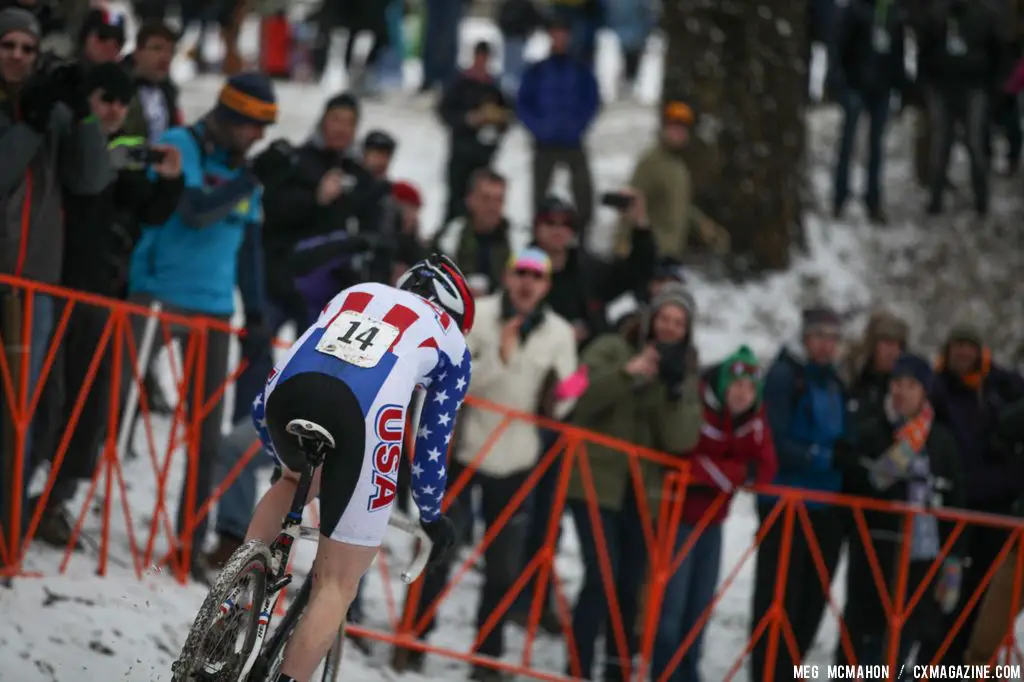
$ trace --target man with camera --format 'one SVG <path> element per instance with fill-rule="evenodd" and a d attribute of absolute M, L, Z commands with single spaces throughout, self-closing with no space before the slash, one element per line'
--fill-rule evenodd
<path fill-rule="evenodd" d="M 240 287 L 248 328 L 260 326 L 264 313 L 261 242 L 263 185 L 272 184 L 274 168 L 258 161 L 248 162 L 248 151 L 278 119 L 276 97 L 271 82 L 260 73 L 243 73 L 230 78 L 221 89 L 216 105 L 202 120 L 190 126 L 171 128 L 160 141 L 177 149 L 181 156 L 185 190 L 172 217 L 162 224 L 146 225 L 133 254 L 129 276 L 130 299 L 145 304 L 160 302 L 164 310 L 187 316 L 210 317 L 227 322 L 234 312 L 234 289 Z M 212 490 L 215 461 L 221 438 L 221 388 L 227 375 L 230 334 L 210 329 L 206 336 L 206 360 L 202 399 L 188 398 L 193 410 L 202 405 L 208 409 L 200 435 L 198 476 L 194 502 L 201 506 Z M 194 541 L 201 546 L 207 526 L 201 522 L 195 527 Z M 184 530 L 185 500 L 179 508 L 179 530 Z M 134 332 L 141 340 L 144 320 L 139 319 Z"/>
<path fill-rule="evenodd" d="M 54 83 L 39 67 L 41 28 L 35 16 L 22 9 L 10 8 L 0 11 L 0 272 L 52 284 L 59 283 L 61 277 L 63 228 L 61 190 L 66 189 L 81 194 L 100 193 L 110 178 L 104 137 L 97 123 L 91 117 L 87 91 Z M 48 348 L 54 320 L 53 299 L 43 296 L 34 297 L 30 336 L 28 390 L 31 396 Z M 4 323 L 3 338 L 20 338 L 20 328 L 23 292 L 7 290 L 0 295 Z M 10 349 L 8 361 L 23 363 L 22 349 Z M 4 426 L 5 437 L 10 437 L 9 424 Z M 14 447 L 1 447 L 4 452 L 12 453 Z M 23 454 L 31 451 L 27 442 Z"/>
<path fill-rule="evenodd" d="M 169 145 L 148 146 L 144 138 L 123 135 L 123 125 L 135 90 L 130 77 L 116 62 L 93 67 L 86 78 L 90 108 L 107 137 L 111 164 L 117 175 L 99 195 L 83 195 L 68 191 L 64 192 L 65 229 L 63 284 L 71 288 L 117 299 L 126 299 L 129 262 L 143 223 L 164 224 L 174 212 L 184 190 L 179 150 Z M 91 386 L 85 387 L 89 370 L 110 318 L 108 308 L 81 304 L 73 308 L 47 391 L 48 416 L 54 417 L 56 429 L 48 429 L 45 456 L 54 456 L 59 430 L 71 427 L 76 404 L 85 399 L 48 500 L 37 534 L 38 539 L 62 548 L 70 541 L 72 527 L 63 505 L 74 496 L 79 481 L 91 477 L 107 423 L 111 387 L 112 343 L 104 349 Z"/>

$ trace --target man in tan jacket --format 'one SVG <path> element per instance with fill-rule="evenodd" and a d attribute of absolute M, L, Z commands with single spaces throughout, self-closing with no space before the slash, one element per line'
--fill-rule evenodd
<path fill-rule="evenodd" d="M 519 251 L 509 262 L 504 274 L 504 289 L 495 294 L 477 299 L 476 321 L 466 340 L 473 359 L 473 373 L 468 394 L 515 411 L 537 414 L 543 405 L 553 403 L 552 392 L 556 385 L 573 375 L 578 369 L 575 333 L 571 324 L 542 304 L 551 286 L 551 261 L 544 251 L 531 247 Z M 494 525 L 526 480 L 542 454 L 539 428 L 531 421 L 514 417 L 505 425 L 506 414 L 492 409 L 466 406 L 461 414 L 449 469 L 449 479 L 454 485 L 468 468 L 475 471 L 471 484 L 463 489 L 451 506 L 450 515 L 459 531 L 475 521 L 472 500 L 474 486 L 480 490 L 480 511 L 486 528 Z M 529 515 L 521 505 L 485 550 L 484 581 L 478 607 L 477 626 L 482 628 L 519 576 L 524 564 L 522 556 Z M 418 607 L 417 621 L 446 586 L 449 571 L 439 569 L 427 575 Z M 503 618 L 482 642 L 476 653 L 497 658 L 503 655 Z M 395 667 L 402 670 L 422 666 L 422 653 L 397 650 Z M 551 416 L 562 419 L 573 407 L 573 400 L 555 401 Z M 475 667 L 471 680 L 492 680 L 493 669 Z"/>
<path fill-rule="evenodd" d="M 693 235 L 716 255 L 723 256 L 729 252 L 731 241 L 728 232 L 705 215 L 693 204 L 691 176 L 681 154 L 689 138 L 694 119 L 693 109 L 683 102 L 671 101 L 665 105 L 658 141 L 639 158 L 629 185 L 644 196 L 659 255 L 681 260 L 688 248 Z M 616 247 L 617 255 L 623 256 L 629 253 L 630 247 L 631 226 L 622 221 L 619 226 Z"/>

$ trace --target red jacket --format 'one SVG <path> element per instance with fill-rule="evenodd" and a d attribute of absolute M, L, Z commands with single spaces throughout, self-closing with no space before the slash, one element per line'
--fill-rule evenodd
<path fill-rule="evenodd" d="M 769 427 L 764 415 L 763 405 L 759 403 L 747 414 L 736 416 L 729 414 L 725 406 L 720 404 L 714 391 L 705 383 L 702 389 L 704 404 L 704 421 L 698 443 L 686 456 L 691 462 L 691 482 L 685 493 L 681 520 L 683 524 L 696 527 L 718 496 L 727 496 L 712 519 L 710 524 L 720 524 L 724 521 L 735 489 L 752 478 L 758 483 L 771 483 L 777 470 L 776 455 Z"/>

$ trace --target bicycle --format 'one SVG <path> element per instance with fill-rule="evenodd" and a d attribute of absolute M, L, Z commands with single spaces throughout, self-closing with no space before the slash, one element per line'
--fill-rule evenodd
<path fill-rule="evenodd" d="M 297 438 L 306 461 L 289 511 L 276 538 L 269 546 L 259 540 L 249 540 L 231 555 L 201 606 L 178 659 L 172 665 L 172 682 L 272 682 L 281 666 L 285 646 L 308 603 L 312 577 L 307 577 L 272 636 L 267 639 L 271 616 L 282 589 L 291 583 L 292 575 L 286 570 L 291 549 L 297 539 L 319 540 L 319 529 L 301 526 L 302 516 L 315 470 L 322 462 L 326 451 L 335 449 L 335 440 L 325 429 L 309 421 L 296 419 L 288 423 L 286 431 Z M 432 548 L 431 540 L 415 522 L 392 515 L 388 524 L 420 540 L 414 558 L 401 576 L 406 585 L 414 582 L 424 570 Z M 326 659 L 322 682 L 337 680 L 344 634 L 343 624 Z M 233 643 L 230 651 L 220 655 L 220 644 Z M 252 582 L 251 598 L 245 599 L 245 587 Z"/>

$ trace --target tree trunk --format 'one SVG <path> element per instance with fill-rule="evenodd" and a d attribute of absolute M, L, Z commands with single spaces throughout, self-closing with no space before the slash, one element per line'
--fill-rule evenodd
<path fill-rule="evenodd" d="M 753 266 L 761 270 L 786 268 L 793 236 L 800 234 L 802 176 L 804 165 L 805 129 L 804 118 L 807 101 L 808 23 L 807 0 L 675 0 L 666 3 L 663 24 L 668 41 L 663 93 L 664 100 L 679 99 L 693 104 L 698 118 L 687 152 L 687 162 L 693 176 L 696 205 L 731 232 L 735 253 L 752 255 Z"/>

